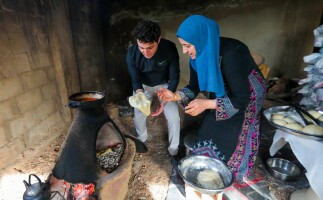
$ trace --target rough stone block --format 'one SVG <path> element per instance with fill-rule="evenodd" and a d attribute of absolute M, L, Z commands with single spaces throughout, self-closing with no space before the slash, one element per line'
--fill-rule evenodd
<path fill-rule="evenodd" d="M 57 95 L 57 90 L 56 85 L 54 81 L 52 81 L 52 82 L 48 84 L 41 87 L 41 90 L 42 96 L 45 101 L 50 100 L 56 97 Z"/>
<path fill-rule="evenodd" d="M 17 11 L 24 12 L 25 10 L 25 6 L 24 1 L 18 1 L 6 0 L 2 0 L 2 5 L 4 10 L 9 11 Z"/>
<path fill-rule="evenodd" d="M 21 139 L 17 138 L 16 139 L 12 141 L 8 144 L 3 147 L 0 148 L 1 161 L 0 162 L 0 169 L 1 169 L 13 163 L 16 160 L 12 158 L 14 158 L 18 155 L 22 153 L 25 149 L 25 145 Z"/>
<path fill-rule="evenodd" d="M 24 94 L 16 98 L 17 104 L 19 109 L 21 113 L 25 113 L 25 112 L 37 107 L 42 103 L 42 98 L 41 93 L 39 88 L 38 88 L 31 90 Z"/>
<path fill-rule="evenodd" d="M 34 116 L 33 112 L 28 112 L 21 116 L 21 117 L 13 119 L 14 120 L 9 121 L 9 130 L 12 137 L 12 138 L 16 138 L 16 137 L 21 135 L 26 132 L 30 129 L 36 124 L 36 120 Z"/>
<path fill-rule="evenodd" d="M 38 17 L 34 17 L 36 18 L 29 19 L 29 29 L 33 35 L 42 34 L 46 33 L 46 26 L 48 25 L 45 20 L 47 19 L 39 17 Z"/>
<path fill-rule="evenodd" d="M 52 67 L 47 68 L 47 71 L 46 69 L 48 79 L 52 81 L 55 80 L 56 80 L 56 73 L 55 68 L 51 66 Z"/>
<path fill-rule="evenodd" d="M 37 16 L 41 16 L 45 14 L 44 8 L 46 7 L 46 8 L 50 5 L 46 5 L 46 6 L 43 4 L 48 4 L 48 2 L 45 2 L 37 0 L 31 0 L 27 1 L 23 1 L 25 2 L 25 8 L 26 6 L 25 12 L 29 15 L 34 17 Z"/>
<path fill-rule="evenodd" d="M 9 32 L 20 32 L 22 30 L 20 20 L 18 15 L 14 13 L 6 12 L 1 12 L 0 15 L 0 27 L 2 27 L 4 28 L 0 30 L 4 30 L 8 33 Z"/>
<path fill-rule="evenodd" d="M 50 57 L 49 53 L 44 51 L 40 51 L 38 54 L 39 62 L 39 66 L 41 67 L 45 67 L 51 65 Z"/>
<path fill-rule="evenodd" d="M 6 120 L 10 120 L 18 116 L 19 112 L 15 104 L 15 101 L 11 100 L 7 100 L 3 102 L 0 102 L 0 124 L 4 122 Z"/>
<path fill-rule="evenodd" d="M 4 125 L 0 125 L 0 148 L 9 142 L 9 140 L 6 133 L 6 129 L 2 126 Z"/>
<path fill-rule="evenodd" d="M 23 92 L 23 87 L 22 82 L 18 76 L 17 78 L 7 79 L 2 80 L 0 83 L 0 102 L 2 101 L 10 98 L 20 94 Z"/>
<path fill-rule="evenodd" d="M 21 54 L 13 56 L 1 57 L 0 60 L 0 64 L 1 66 L 0 71 L 2 75 L 6 78 L 11 78 L 19 75 L 24 72 L 30 71 L 31 68 L 27 54 L 23 53 L 24 54 Z"/>
<path fill-rule="evenodd" d="M 81 4 L 81 11 L 87 13 L 91 13 L 95 12 L 93 10 L 93 3 L 88 1 L 83 1 Z"/>
<path fill-rule="evenodd" d="M 29 49 L 29 48 L 27 40 L 23 32 L 15 32 L 13 33 L 9 33 L 10 38 L 12 46 L 13 49 L 15 54 L 23 53 L 31 51 Z"/>
<path fill-rule="evenodd" d="M 44 120 L 40 123 L 39 123 L 34 127 L 28 131 L 29 132 L 24 133 L 22 138 L 27 147 L 35 146 L 35 145 L 39 144 L 41 140 L 45 138 L 50 133 L 49 130 L 46 120 Z"/>
<path fill-rule="evenodd" d="M 60 112 L 56 112 L 56 113 L 50 116 L 46 119 L 49 129 L 55 129 L 56 125 L 61 122 L 62 122 L 62 117 Z"/>
<path fill-rule="evenodd" d="M 23 74 L 22 76 L 22 80 L 24 85 L 28 90 L 37 87 L 39 87 L 47 83 L 48 81 L 46 74 L 43 70 L 35 70 L 37 71 L 33 71 Z"/>
<path fill-rule="evenodd" d="M 10 41 L 9 36 L 3 29 L 1 30 L 0 31 L 0 39 L 1 43 L 0 48 L 0 56 L 4 56 L 11 55 L 13 54 Z"/>
<path fill-rule="evenodd" d="M 35 115 L 37 122 L 41 121 L 45 119 L 50 115 L 54 113 L 56 112 L 54 111 L 57 111 L 56 105 L 54 101 L 47 101 L 43 103 L 40 106 L 35 109 Z"/>
<path fill-rule="evenodd" d="M 48 51 L 49 49 L 49 39 L 47 34 L 37 34 L 37 46 L 39 50 Z"/>

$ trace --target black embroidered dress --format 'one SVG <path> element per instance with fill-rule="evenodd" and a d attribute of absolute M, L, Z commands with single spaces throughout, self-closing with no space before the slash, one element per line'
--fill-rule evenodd
<path fill-rule="evenodd" d="M 260 112 L 265 92 L 265 81 L 261 73 L 250 54 L 247 46 L 241 42 L 234 39 L 220 37 L 220 62 L 221 72 L 225 83 L 226 96 L 217 99 L 213 92 L 209 96 L 210 99 L 215 99 L 217 106 L 217 110 L 207 110 L 201 125 L 197 131 L 198 138 L 194 147 L 193 153 L 198 154 L 204 154 L 222 159 L 229 167 L 238 179 L 242 179 L 242 177 L 247 175 L 254 163 L 258 149 L 259 143 L 259 130 Z M 179 103 L 183 106 L 187 105 L 192 100 L 200 93 L 196 71 L 190 66 L 190 80 L 189 85 L 179 91 L 182 99 Z"/>

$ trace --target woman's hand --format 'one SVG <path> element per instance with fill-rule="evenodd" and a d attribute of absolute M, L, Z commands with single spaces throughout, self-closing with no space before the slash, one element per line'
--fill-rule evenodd
<path fill-rule="evenodd" d="M 170 101 L 174 101 L 175 98 L 175 94 L 171 91 L 167 89 L 163 88 L 162 89 L 161 87 L 159 91 L 154 91 L 156 92 L 159 99 L 163 101 L 169 102 Z"/>
<path fill-rule="evenodd" d="M 202 99 L 196 99 L 192 101 L 185 107 L 185 113 L 186 113 L 192 116 L 196 116 L 204 111 L 204 110 L 209 109 L 216 109 L 216 102 L 214 100 Z"/>

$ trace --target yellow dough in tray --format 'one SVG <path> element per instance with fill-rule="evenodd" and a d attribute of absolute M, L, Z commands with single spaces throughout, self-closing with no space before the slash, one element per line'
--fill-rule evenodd
<path fill-rule="evenodd" d="M 273 119 L 272 121 L 276 124 L 282 126 L 286 125 L 288 123 L 286 121 L 282 120 Z"/>
<path fill-rule="evenodd" d="M 317 126 L 319 125 L 315 125 L 311 124 L 313 125 L 308 125 L 304 127 L 303 132 L 314 135 L 319 135 L 323 136 L 323 127 Z"/>
<path fill-rule="evenodd" d="M 285 118 L 285 116 L 281 114 L 273 114 L 272 116 L 272 120 L 280 120 Z"/>
<path fill-rule="evenodd" d="M 312 115 L 313 117 L 317 119 L 320 118 L 321 114 L 317 111 L 313 110 L 309 110 L 308 113 Z"/>
<path fill-rule="evenodd" d="M 286 126 L 284 127 L 291 129 L 299 131 L 302 131 L 303 130 L 303 126 L 299 125 L 301 124 L 295 123 L 289 123 L 283 126 Z"/>

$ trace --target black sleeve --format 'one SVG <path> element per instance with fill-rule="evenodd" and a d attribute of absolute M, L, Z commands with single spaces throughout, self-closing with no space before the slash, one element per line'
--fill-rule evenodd
<path fill-rule="evenodd" d="M 142 84 L 140 77 L 140 72 L 136 66 L 136 64 L 134 60 L 133 59 L 133 52 L 131 48 L 131 46 L 128 50 L 126 58 L 127 64 L 127 66 L 128 72 L 131 78 L 133 90 L 136 91 L 138 89 L 143 89 Z"/>
<path fill-rule="evenodd" d="M 175 45 L 174 44 L 174 48 L 173 55 L 174 55 L 171 60 L 170 62 L 169 71 L 169 84 L 168 89 L 172 91 L 173 92 L 175 92 L 177 87 L 179 83 L 180 72 L 179 65 L 179 57 L 177 49 Z"/>
<path fill-rule="evenodd" d="M 199 94 L 200 91 L 199 86 L 197 72 L 193 69 L 191 65 L 190 66 L 190 77 L 189 84 L 185 87 L 189 89 L 194 93 L 195 97 Z"/>
<path fill-rule="evenodd" d="M 249 77 L 251 66 L 248 65 L 253 64 L 249 62 L 249 50 L 243 46 L 239 46 L 229 52 L 223 57 L 222 68 L 222 75 L 227 88 L 227 92 L 228 92 L 227 96 L 235 109 L 241 109 L 245 108 L 248 104 L 250 100 L 250 90 Z"/>

